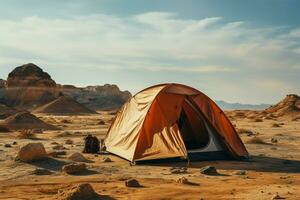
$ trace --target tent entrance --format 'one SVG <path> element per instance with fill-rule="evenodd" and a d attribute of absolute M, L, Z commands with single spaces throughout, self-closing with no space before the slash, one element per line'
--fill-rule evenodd
<path fill-rule="evenodd" d="M 178 126 L 183 140 L 188 153 L 205 152 L 216 152 L 223 151 L 222 146 L 215 132 L 210 126 L 202 114 L 193 104 L 192 100 L 186 98 L 183 104 L 182 109 L 180 116 L 178 120 Z"/>

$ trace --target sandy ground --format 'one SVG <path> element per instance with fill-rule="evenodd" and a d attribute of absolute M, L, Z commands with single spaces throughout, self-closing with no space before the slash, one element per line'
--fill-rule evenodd
<path fill-rule="evenodd" d="M 78 183 L 90 183 L 98 194 L 102 195 L 99 199 L 207 199 L 270 199 L 277 193 L 286 199 L 300 199 L 300 121 L 277 120 L 276 123 L 285 123 L 279 127 L 272 127 L 273 120 L 265 120 L 261 122 L 252 122 L 246 119 L 232 120 L 236 127 L 251 130 L 266 143 L 262 144 L 248 143 L 252 136 L 241 134 L 242 139 L 251 155 L 250 159 L 246 161 L 216 161 L 194 162 L 190 163 L 186 174 L 170 174 L 170 168 L 174 166 L 187 166 L 187 162 L 129 166 L 128 162 L 113 155 L 109 155 L 113 162 L 104 164 L 101 160 L 108 155 L 99 155 L 84 154 L 91 161 L 88 165 L 89 171 L 81 175 L 67 175 L 61 172 L 61 167 L 69 161 L 66 157 L 74 152 L 81 152 L 83 148 L 83 137 L 89 132 L 103 139 L 113 115 L 108 112 L 102 112 L 98 115 L 69 117 L 65 116 L 38 116 L 46 121 L 62 128 L 62 131 L 47 131 L 38 135 L 36 140 L 20 139 L 15 138 L 17 133 L 0 133 L 0 199 L 29 199 L 53 199 L 59 190 Z M 53 158 L 28 164 L 14 161 L 17 151 L 21 145 L 30 142 L 42 142 L 48 151 L 52 151 L 54 141 L 66 147 L 67 155 L 59 158 Z M 204 175 L 200 173 L 200 168 L 208 165 L 215 166 L 221 175 L 215 176 Z M 129 178 L 136 178 L 143 187 L 139 188 L 126 188 L 123 181 Z M 50 169 L 54 174 L 41 176 L 32 174 L 36 167 Z M 184 175 L 192 184 L 184 185 L 175 181 Z M 246 175 L 234 175 L 238 170 L 246 170 Z M 74 145 L 64 144 L 67 139 L 74 140 Z M 7 149 L 3 144 L 11 144 L 15 141 L 18 143 Z M 99 120 L 104 120 L 107 125 L 98 125 Z M 277 139 L 279 143 L 271 143 L 271 138 Z M 65 123 L 64 118 L 70 122 Z"/>

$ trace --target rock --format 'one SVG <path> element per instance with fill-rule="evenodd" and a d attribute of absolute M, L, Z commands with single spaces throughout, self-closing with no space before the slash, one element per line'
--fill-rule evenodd
<path fill-rule="evenodd" d="M 108 157 L 104 157 L 102 161 L 102 162 L 107 163 L 108 162 L 112 162 L 112 160 Z"/>
<path fill-rule="evenodd" d="M 247 171 L 246 173 L 246 170 L 240 170 L 236 172 L 235 171 L 235 175 L 246 175 Z"/>
<path fill-rule="evenodd" d="M 56 146 L 52 147 L 52 149 L 57 150 L 66 150 L 66 149 L 63 145 L 57 144 L 59 145 L 54 145 Z"/>
<path fill-rule="evenodd" d="M 79 174 L 86 170 L 86 165 L 83 163 L 73 163 L 65 165 L 64 165 L 62 169 L 62 171 L 63 171 L 68 174 Z"/>
<path fill-rule="evenodd" d="M 105 125 L 106 124 L 104 120 L 100 120 L 98 123 L 98 125 Z"/>
<path fill-rule="evenodd" d="M 5 144 L 4 147 L 7 148 L 11 148 L 12 147 L 11 144 Z"/>
<path fill-rule="evenodd" d="M 33 172 L 33 174 L 38 175 L 51 175 L 52 173 L 50 170 L 41 168 L 36 168 Z"/>
<path fill-rule="evenodd" d="M 14 140 L 13 145 L 17 145 L 17 142 L 15 141 Z"/>
<path fill-rule="evenodd" d="M 279 194 L 277 193 L 273 196 L 272 196 L 271 200 L 286 199 L 283 197 L 279 196 Z"/>
<path fill-rule="evenodd" d="M 187 173 L 187 168 L 185 167 L 172 167 L 170 170 L 171 173 L 174 174 L 178 174 Z"/>
<path fill-rule="evenodd" d="M 66 155 L 67 154 L 66 151 L 52 151 L 48 153 L 48 156 L 55 157 L 55 158 L 59 156 Z"/>
<path fill-rule="evenodd" d="M 65 141 L 65 144 L 68 144 L 71 145 L 75 143 L 70 139 L 69 139 Z"/>
<path fill-rule="evenodd" d="M 47 158 L 47 154 L 44 147 L 42 143 L 28 143 L 20 149 L 18 153 L 17 158 L 18 159 L 24 162 L 29 162 L 42 159 Z"/>
<path fill-rule="evenodd" d="M 96 198 L 99 196 L 94 190 L 90 184 L 80 184 L 78 185 L 77 185 L 65 190 L 59 190 L 56 199 L 61 200 L 87 200 Z"/>
<path fill-rule="evenodd" d="M 140 183 L 135 179 L 130 179 L 125 181 L 125 186 L 128 187 L 141 187 Z"/>
<path fill-rule="evenodd" d="M 183 177 L 179 178 L 176 182 L 182 184 L 190 184 L 190 183 L 187 178 Z"/>
<path fill-rule="evenodd" d="M 274 143 L 278 143 L 278 140 L 275 138 L 271 138 L 271 142 Z"/>
<path fill-rule="evenodd" d="M 89 160 L 84 157 L 81 153 L 75 152 L 77 153 L 73 153 L 70 157 L 69 155 L 68 159 L 73 161 L 76 162 L 88 162 Z"/>
<path fill-rule="evenodd" d="M 213 166 L 207 166 L 205 167 L 204 167 L 200 169 L 200 173 L 207 175 L 218 175 L 218 173 L 215 167 Z"/>

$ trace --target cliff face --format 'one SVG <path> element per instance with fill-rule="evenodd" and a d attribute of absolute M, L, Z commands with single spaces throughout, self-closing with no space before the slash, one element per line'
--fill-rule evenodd
<path fill-rule="evenodd" d="M 122 91 L 115 85 L 111 85 L 107 84 L 103 86 L 90 86 L 83 88 L 75 88 L 68 86 L 67 88 L 63 87 L 61 91 L 66 95 L 68 95 L 74 98 L 75 100 L 89 108 L 95 110 L 104 110 L 115 109 L 120 107 L 131 97 L 131 93 L 128 91 Z"/>

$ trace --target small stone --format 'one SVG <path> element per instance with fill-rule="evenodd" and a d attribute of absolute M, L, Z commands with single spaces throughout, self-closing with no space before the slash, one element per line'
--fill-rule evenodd
<path fill-rule="evenodd" d="M 86 170 L 86 165 L 83 163 L 73 163 L 65 165 L 64 165 L 62 169 L 62 171 L 63 171 L 68 174 L 79 174 Z"/>
<path fill-rule="evenodd" d="M 11 144 L 5 144 L 4 147 L 7 148 L 11 148 L 12 147 Z"/>
<path fill-rule="evenodd" d="M 236 172 L 235 175 L 246 175 L 246 171 L 244 170 L 240 170 Z"/>
<path fill-rule="evenodd" d="M 81 153 L 76 152 L 74 153 L 70 156 L 69 155 L 68 159 L 73 161 L 76 162 L 88 162 L 89 160 L 84 157 Z"/>
<path fill-rule="evenodd" d="M 215 167 L 213 166 L 207 166 L 205 167 L 204 167 L 200 169 L 200 173 L 208 175 L 218 175 L 218 173 Z"/>
<path fill-rule="evenodd" d="M 106 158 L 103 158 L 102 162 L 107 163 L 108 162 L 112 162 L 112 160 L 108 157 L 104 157 Z"/>
<path fill-rule="evenodd" d="M 284 197 L 279 196 L 279 194 L 277 193 L 270 199 L 272 200 L 285 199 Z"/>
<path fill-rule="evenodd" d="M 189 184 L 190 183 L 187 178 L 183 177 L 179 178 L 176 182 L 182 184 Z"/>
<path fill-rule="evenodd" d="M 274 143 L 278 143 L 278 140 L 275 138 L 271 138 L 271 142 Z"/>
<path fill-rule="evenodd" d="M 66 148 L 62 145 L 57 145 L 55 146 L 51 149 L 58 150 L 66 150 Z"/>
<path fill-rule="evenodd" d="M 170 170 L 171 173 L 174 174 L 180 174 L 187 173 L 187 168 L 185 167 L 172 167 Z"/>
<path fill-rule="evenodd" d="M 71 145 L 75 143 L 70 139 L 69 139 L 65 141 L 65 144 L 68 144 Z"/>
<path fill-rule="evenodd" d="M 137 180 L 135 179 L 130 179 L 125 181 L 125 186 L 128 187 L 141 187 L 141 186 Z"/>
<path fill-rule="evenodd" d="M 17 145 L 17 142 L 15 141 L 11 144 L 16 145 Z"/>

